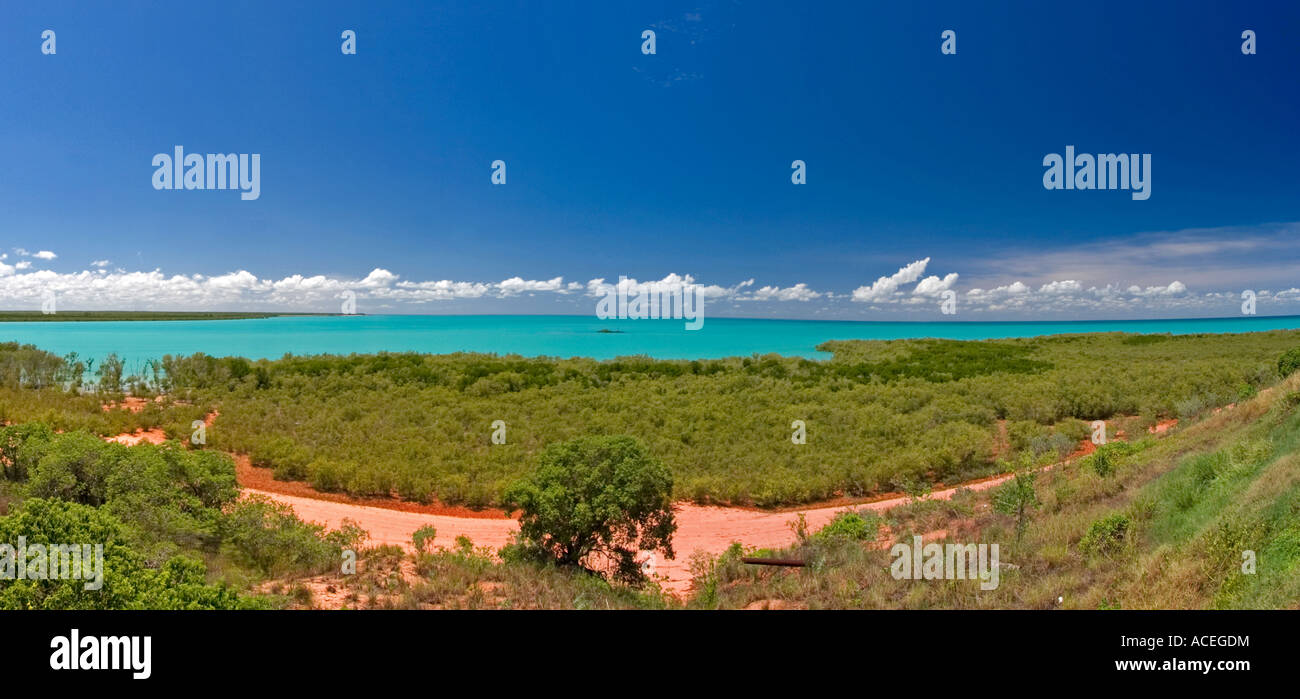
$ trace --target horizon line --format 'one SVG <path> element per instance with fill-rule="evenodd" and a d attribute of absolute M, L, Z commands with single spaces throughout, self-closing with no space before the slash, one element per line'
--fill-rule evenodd
<path fill-rule="evenodd" d="M 1252 315 L 1241 314 L 1230 316 L 1194 316 L 1160 317 L 1003 320 L 893 320 L 804 318 L 736 316 L 707 316 L 711 320 L 740 320 L 829 323 L 926 324 L 983 324 L 988 323 L 1009 324 L 1091 323 L 1163 322 L 1300 318 L 1300 314 Z M 592 318 L 604 322 L 654 321 L 677 322 L 678 319 L 600 319 L 591 314 L 523 313 L 350 313 L 315 311 L 219 310 L 169 310 L 147 311 L 128 309 L 101 309 L 97 310 L 67 309 L 50 315 L 77 313 L 83 314 L 114 313 L 154 314 L 202 314 L 255 315 L 274 317 L 522 317 Z M 41 311 L 29 309 L 0 309 L 0 314 L 19 314 L 42 315 Z M 76 320 L 60 321 L 52 319 L 41 322 L 81 322 Z M 245 318 L 236 320 L 264 320 L 267 318 Z"/>

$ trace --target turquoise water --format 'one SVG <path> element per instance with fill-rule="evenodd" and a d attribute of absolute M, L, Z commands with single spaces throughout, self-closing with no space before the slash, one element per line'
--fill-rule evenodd
<path fill-rule="evenodd" d="M 205 321 L 71 322 L 0 322 L 0 341 L 26 342 L 61 355 L 75 351 L 82 357 L 101 358 L 114 351 L 133 368 L 151 357 L 202 352 L 216 356 L 277 358 L 285 354 L 368 353 L 383 351 L 453 352 L 462 351 L 535 356 L 583 356 L 601 359 L 641 353 L 659 358 L 714 358 L 766 352 L 815 358 L 830 356 L 815 350 L 816 345 L 831 339 L 884 339 L 930 337 L 960 339 L 1023 337 L 1049 334 L 1113 331 L 1144 333 L 1225 333 L 1300 328 L 1300 315 L 1211 319 L 1057 322 L 881 322 L 770 320 L 708 318 L 701 330 L 685 331 L 683 321 L 605 320 L 584 316 L 392 316 L 283 317 L 263 319 Z M 601 328 L 622 331 L 618 333 L 600 333 Z"/>

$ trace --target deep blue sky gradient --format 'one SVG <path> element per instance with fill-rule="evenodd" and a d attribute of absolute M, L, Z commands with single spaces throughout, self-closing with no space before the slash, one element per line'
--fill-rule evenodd
<path fill-rule="evenodd" d="M 215 275 L 241 269 L 272 279 L 295 273 L 362 277 L 378 266 L 410 279 L 500 280 L 692 274 L 709 283 L 808 284 L 843 293 L 926 256 L 934 273 L 957 271 L 971 281 L 1019 273 L 998 267 L 999 251 L 1044 252 L 1160 231 L 1300 221 L 1300 3 L 1024 2 L 456 2 L 112 2 L 6 3 L 0 13 L 0 246 L 58 251 L 46 268 L 69 273 L 102 258 L 124 268 Z M 231 192 L 159 192 L 150 186 L 152 156 L 179 144 L 191 152 L 257 152 L 262 156 L 261 199 L 247 203 Z M 1041 159 L 1071 143 L 1082 152 L 1153 153 L 1152 198 L 1133 202 L 1125 192 L 1056 192 L 1043 189 Z M 1244 57 L 1239 50 L 1244 27 L 1259 32 L 1259 54 Z M 498 157 L 508 163 L 508 185 L 491 186 L 489 164 Z M 40 31 L 57 30 L 58 56 L 40 55 Z M 940 31 L 958 31 L 958 55 L 940 55 Z M 341 30 L 358 31 L 358 55 L 340 54 Z M 642 56 L 640 32 L 658 30 L 658 55 Z M 790 161 L 808 162 L 808 185 L 790 184 Z"/>

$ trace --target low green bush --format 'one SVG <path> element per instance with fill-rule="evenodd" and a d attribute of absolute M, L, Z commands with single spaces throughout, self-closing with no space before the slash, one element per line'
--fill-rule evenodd
<path fill-rule="evenodd" d="M 1289 376 L 1293 373 L 1300 369 L 1300 346 L 1289 350 L 1282 355 L 1278 361 L 1278 372 L 1284 378 Z"/>
<path fill-rule="evenodd" d="M 856 511 L 846 511 L 838 514 L 825 526 L 813 535 L 812 539 L 829 540 L 835 539 L 853 541 L 872 541 L 877 538 L 881 521 L 878 515 L 868 512 L 865 516 L 861 513 Z"/>
<path fill-rule="evenodd" d="M 1116 513 L 1103 518 L 1092 523 L 1079 543 L 1079 551 L 1087 555 L 1111 555 L 1122 550 L 1132 529 L 1132 522 L 1129 517 L 1123 514 Z"/>

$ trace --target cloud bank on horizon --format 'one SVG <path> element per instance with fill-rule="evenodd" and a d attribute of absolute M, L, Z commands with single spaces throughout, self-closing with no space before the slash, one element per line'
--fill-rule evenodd
<path fill-rule="evenodd" d="M 1140 236 L 1128 241 L 1084 244 L 1046 254 L 1003 251 L 997 256 L 965 261 L 971 272 L 932 273 L 932 257 L 913 261 L 850 290 L 820 287 L 816 282 L 760 285 L 754 277 L 725 285 L 674 271 L 652 282 L 692 285 L 708 302 L 714 316 L 765 317 L 809 317 L 856 320 L 942 320 L 937 301 L 952 291 L 960 309 L 951 320 L 1022 320 L 1072 318 L 1188 317 L 1238 314 L 1243 292 L 1255 294 L 1261 315 L 1300 314 L 1300 287 L 1285 282 L 1297 273 L 1291 242 L 1300 230 L 1300 222 L 1249 229 L 1206 229 Z M 14 264 L 7 253 L 0 253 L 0 310 L 38 309 L 42 296 L 52 291 L 67 310 L 252 310 L 296 312 L 337 312 L 348 291 L 358 300 L 358 311 L 373 313 L 589 313 L 611 284 L 637 284 L 635 277 L 612 282 L 601 276 L 584 282 L 557 276 L 547 279 L 508 278 L 499 281 L 406 279 L 380 266 L 361 277 L 292 274 L 278 279 L 262 278 L 242 269 L 219 275 L 167 273 L 161 269 L 129 271 L 106 260 L 90 261 L 88 270 L 66 271 L 33 268 L 33 259 L 48 263 L 61 258 L 55 252 L 14 249 Z M 1274 259 L 1268 266 L 1248 260 Z M 1235 265 L 1234 256 L 1247 256 Z"/>

